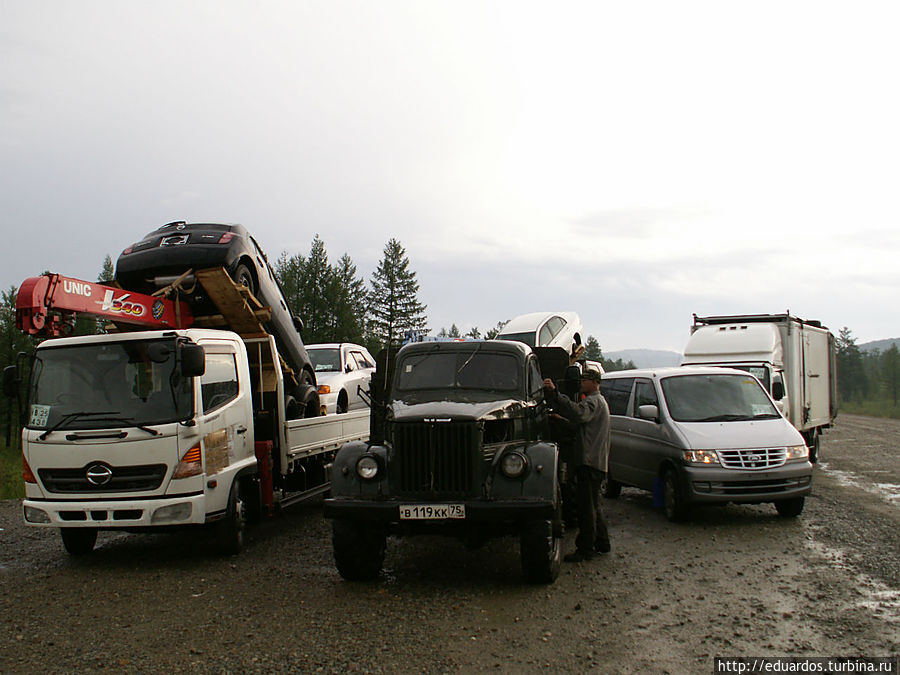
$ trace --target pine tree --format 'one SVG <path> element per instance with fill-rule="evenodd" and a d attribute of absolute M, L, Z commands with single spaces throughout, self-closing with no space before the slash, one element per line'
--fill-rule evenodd
<path fill-rule="evenodd" d="M 509 320 L 498 322 L 494 328 L 488 329 L 485 335 L 485 339 L 496 339 L 501 332 L 503 328 Z"/>
<path fill-rule="evenodd" d="M 844 401 L 849 401 L 855 396 L 864 397 L 867 392 L 867 385 L 863 365 L 862 355 L 849 328 L 845 327 L 840 330 L 836 342 L 836 357 L 838 376 L 838 385 L 841 396 Z"/>
<path fill-rule="evenodd" d="M 329 296 L 332 312 L 330 341 L 363 343 L 364 338 L 364 324 L 367 305 L 367 296 L 364 279 L 357 276 L 357 269 L 346 252 L 333 268 L 331 277 L 332 281 Z"/>
<path fill-rule="evenodd" d="M 425 314 L 426 306 L 419 302 L 417 295 L 419 287 L 415 273 L 409 269 L 409 262 L 405 250 L 397 239 L 390 238 L 384 250 L 384 257 L 370 279 L 370 316 L 367 328 L 370 342 L 382 345 L 390 345 L 399 343 L 405 331 L 419 331 L 426 330 L 427 318 Z"/>
<path fill-rule="evenodd" d="M 603 358 L 601 346 L 596 338 L 592 335 L 587 338 L 585 345 L 584 357 L 588 360 L 596 361 L 600 362 Z"/>
<path fill-rule="evenodd" d="M 103 261 L 101 270 L 96 281 L 102 284 L 107 284 L 115 280 L 115 267 L 111 257 L 108 253 Z"/>

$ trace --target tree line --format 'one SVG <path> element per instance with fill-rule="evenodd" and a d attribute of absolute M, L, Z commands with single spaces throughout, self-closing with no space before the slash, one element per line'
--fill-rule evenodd
<path fill-rule="evenodd" d="M 883 351 L 877 349 L 862 351 L 857 344 L 849 328 L 843 327 L 836 338 L 836 353 L 838 386 L 841 402 L 848 411 L 869 413 L 895 417 L 899 417 L 898 400 L 900 396 L 900 353 L 896 341 Z"/>

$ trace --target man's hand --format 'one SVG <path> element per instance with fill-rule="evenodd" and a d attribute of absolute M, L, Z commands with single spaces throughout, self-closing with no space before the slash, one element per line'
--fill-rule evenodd
<path fill-rule="evenodd" d="M 543 382 L 543 388 L 551 391 L 555 391 L 556 388 L 554 382 L 549 378 L 545 378 Z"/>

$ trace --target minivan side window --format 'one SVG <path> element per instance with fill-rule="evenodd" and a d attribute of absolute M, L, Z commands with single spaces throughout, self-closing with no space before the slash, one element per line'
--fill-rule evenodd
<path fill-rule="evenodd" d="M 652 382 L 648 380 L 638 380 L 635 389 L 634 416 L 637 416 L 639 406 L 644 405 L 654 405 L 659 407 L 658 397 L 654 386 Z"/>
<path fill-rule="evenodd" d="M 611 415 L 627 415 L 627 409 L 632 387 L 634 383 L 634 378 L 619 378 L 611 379 L 601 380 L 601 392 L 607 401 Z"/>

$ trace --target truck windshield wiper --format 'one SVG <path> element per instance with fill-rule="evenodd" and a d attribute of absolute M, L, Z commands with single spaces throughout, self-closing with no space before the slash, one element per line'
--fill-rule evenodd
<path fill-rule="evenodd" d="M 100 421 L 109 421 L 120 422 L 128 426 L 136 428 L 151 434 L 154 436 L 161 434 L 158 430 L 139 424 L 133 419 L 124 417 L 110 416 L 106 417 L 96 417 L 93 419 Z"/>
<path fill-rule="evenodd" d="M 66 414 L 52 427 L 41 434 L 38 438 L 43 441 L 53 432 L 63 427 L 69 422 L 82 417 L 91 417 L 115 415 L 118 414 L 118 411 L 97 411 L 93 412 L 83 411 L 79 411 Z"/>

